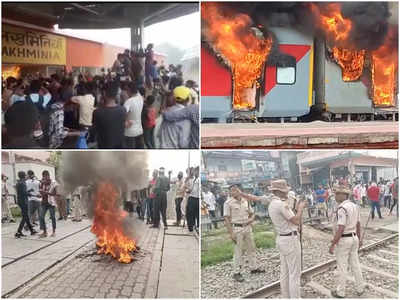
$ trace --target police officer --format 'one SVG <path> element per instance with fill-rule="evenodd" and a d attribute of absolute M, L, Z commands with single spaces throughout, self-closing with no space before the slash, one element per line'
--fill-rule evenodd
<path fill-rule="evenodd" d="M 349 200 L 349 195 L 351 195 L 351 191 L 344 187 L 336 186 L 335 189 L 335 199 L 338 205 L 333 222 L 334 236 L 328 253 L 333 254 L 335 251 L 337 263 L 337 285 L 336 289 L 331 291 L 332 296 L 338 298 L 345 298 L 347 272 L 349 263 L 355 280 L 356 292 L 359 297 L 364 293 L 364 285 L 358 254 L 358 250 L 362 243 L 360 239 L 360 211 L 358 206 Z"/>
<path fill-rule="evenodd" d="M 280 276 L 281 298 L 300 298 L 301 257 L 301 248 L 298 227 L 301 223 L 303 210 L 306 204 L 306 201 L 297 201 L 296 206 L 296 215 L 289 206 L 288 199 L 288 193 L 290 189 L 285 180 L 280 179 L 271 182 L 270 191 L 274 194 L 270 197 L 264 196 L 256 196 L 240 193 L 242 197 L 246 198 L 251 201 L 260 201 L 264 204 L 269 204 L 268 211 L 275 229 L 277 237 L 276 244 L 280 253 Z"/>
<path fill-rule="evenodd" d="M 239 185 L 235 184 L 230 187 L 230 192 L 231 196 L 224 204 L 224 216 L 226 225 L 231 238 L 235 245 L 234 252 L 234 273 L 233 278 L 239 282 L 243 282 L 244 279 L 240 272 L 241 270 L 243 252 L 247 251 L 250 262 L 251 273 L 255 273 L 264 272 L 264 270 L 258 269 L 256 261 L 256 250 L 251 225 L 255 217 L 254 212 L 248 201 L 247 201 L 240 196 L 240 190 L 238 189 Z"/>

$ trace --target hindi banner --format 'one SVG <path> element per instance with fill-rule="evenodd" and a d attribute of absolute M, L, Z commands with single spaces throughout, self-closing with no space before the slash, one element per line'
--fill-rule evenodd
<path fill-rule="evenodd" d="M 51 65 L 66 65 L 66 38 L 62 36 L 34 30 L 27 28 L 22 28 L 2 23 L 2 63 L 30 64 Z"/>

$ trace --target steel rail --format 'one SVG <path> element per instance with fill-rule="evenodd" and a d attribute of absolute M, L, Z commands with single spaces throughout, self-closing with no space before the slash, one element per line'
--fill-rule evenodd
<path fill-rule="evenodd" d="M 271 296 L 279 292 L 280 286 L 280 281 L 275 281 L 253 292 L 247 294 L 240 298 L 266 298 Z M 305 270 L 301 273 L 301 277 L 307 279 L 316 274 L 318 274 L 328 269 L 332 266 L 336 264 L 336 259 L 332 259 L 325 262 L 311 267 Z M 396 238 L 400 234 L 396 233 L 385 238 L 362 247 L 359 250 L 359 252 L 365 252 L 383 244 Z"/>

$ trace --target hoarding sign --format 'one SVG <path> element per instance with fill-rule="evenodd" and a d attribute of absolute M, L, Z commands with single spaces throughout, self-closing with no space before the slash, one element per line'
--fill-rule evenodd
<path fill-rule="evenodd" d="M 6 24 L 2 24 L 2 63 L 30 64 L 51 65 L 66 65 L 66 38 L 61 36 L 56 35 L 24 28 L 17 27 Z"/>

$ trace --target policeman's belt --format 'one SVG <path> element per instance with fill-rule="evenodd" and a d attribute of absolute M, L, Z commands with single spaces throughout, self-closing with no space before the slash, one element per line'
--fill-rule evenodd
<path fill-rule="evenodd" d="M 237 224 L 232 224 L 233 227 L 244 227 L 247 225 L 241 224 L 235 223 Z"/>
<path fill-rule="evenodd" d="M 342 237 L 351 237 L 357 234 L 353 232 L 353 233 L 342 234 L 341 238 Z"/>
<path fill-rule="evenodd" d="M 284 234 L 280 234 L 280 236 L 291 236 L 292 235 L 297 236 L 297 231 L 295 231 L 288 233 Z"/>

